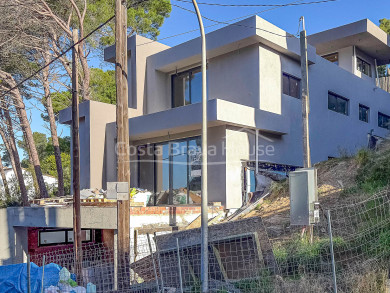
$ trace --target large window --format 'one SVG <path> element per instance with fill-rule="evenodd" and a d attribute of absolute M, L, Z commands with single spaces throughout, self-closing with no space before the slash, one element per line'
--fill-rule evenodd
<path fill-rule="evenodd" d="M 380 112 L 378 112 L 378 126 L 382 128 L 390 129 L 390 116 L 384 114 Z"/>
<path fill-rule="evenodd" d="M 45 230 L 39 231 L 39 246 L 58 245 L 65 244 L 69 244 L 73 243 L 74 239 L 72 230 L 67 229 L 65 230 Z M 81 233 L 82 241 L 83 242 L 91 242 L 92 240 L 92 230 L 88 229 L 82 229 Z"/>
<path fill-rule="evenodd" d="M 193 69 L 183 72 L 172 75 L 172 108 L 177 107 L 185 105 L 197 103 L 201 102 L 202 98 L 202 83 L 201 66 Z"/>
<path fill-rule="evenodd" d="M 357 58 L 357 70 L 361 72 L 366 75 L 371 77 L 371 65 L 367 62 L 358 57 Z"/>
<path fill-rule="evenodd" d="M 339 64 L 339 57 L 338 53 L 333 53 L 331 54 L 330 54 L 323 56 L 322 57 L 327 60 L 337 65 Z"/>
<path fill-rule="evenodd" d="M 167 204 L 199 204 L 201 197 L 201 141 L 200 137 L 196 137 L 139 147 L 138 152 L 139 164 L 138 162 L 139 187 L 147 189 L 155 194 L 148 204 L 162 205 Z M 146 151 L 144 150 L 152 150 L 153 154 Z M 153 161 L 149 160 L 153 157 Z"/>
<path fill-rule="evenodd" d="M 349 115 L 348 108 L 349 100 L 345 98 L 331 92 L 328 92 L 328 109 L 345 115 Z"/>
<path fill-rule="evenodd" d="M 285 73 L 283 73 L 283 94 L 285 94 L 299 99 L 301 97 L 300 90 L 300 79 L 297 78 Z"/>
<path fill-rule="evenodd" d="M 359 104 L 359 120 L 364 121 L 362 122 L 367 122 L 368 124 L 369 120 L 369 107 L 365 106 L 361 104 Z"/>

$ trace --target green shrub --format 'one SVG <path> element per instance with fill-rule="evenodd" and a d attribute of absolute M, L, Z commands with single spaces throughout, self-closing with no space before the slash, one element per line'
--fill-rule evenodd
<path fill-rule="evenodd" d="M 289 183 L 288 179 L 285 179 L 281 181 L 274 181 L 271 183 L 270 190 L 272 197 L 286 196 L 289 192 Z"/>
<path fill-rule="evenodd" d="M 355 157 L 356 161 L 360 167 L 368 163 L 370 156 L 370 151 L 366 149 L 360 149 L 357 153 Z"/>

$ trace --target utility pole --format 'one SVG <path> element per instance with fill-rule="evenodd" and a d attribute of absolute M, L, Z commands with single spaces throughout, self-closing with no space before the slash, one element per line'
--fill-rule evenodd
<path fill-rule="evenodd" d="M 303 135 L 303 162 L 304 168 L 312 168 L 311 159 L 310 149 L 309 128 L 309 115 L 310 111 L 309 96 L 308 70 L 307 44 L 307 40 L 305 26 L 305 21 L 303 15 L 300 19 L 303 29 L 300 33 L 300 46 L 301 60 L 301 64 L 302 86 L 301 84 L 302 92 L 302 113 Z M 311 244 L 313 241 L 313 226 L 312 224 L 309 226 L 310 242 Z"/>
<path fill-rule="evenodd" d="M 205 293 L 209 292 L 208 283 L 208 197 L 207 190 L 208 186 L 207 179 L 207 172 L 208 164 L 207 157 L 208 153 L 207 132 L 207 83 L 206 70 L 207 72 L 206 40 L 203 22 L 196 0 L 192 0 L 195 9 L 199 24 L 202 43 L 201 48 L 202 64 L 201 68 L 202 74 L 202 142 L 201 144 L 202 148 L 201 191 L 201 292 Z"/>
<path fill-rule="evenodd" d="M 80 169 L 79 146 L 79 114 L 78 81 L 77 54 L 78 49 L 78 45 L 74 45 L 78 42 L 78 30 L 74 29 L 72 33 L 74 47 L 72 49 L 72 143 L 73 165 L 72 173 L 73 173 L 72 181 L 73 185 L 73 234 L 74 242 L 75 264 L 77 278 L 81 278 L 82 266 L 82 249 L 81 230 L 80 195 Z"/>
<path fill-rule="evenodd" d="M 127 59 L 127 0 L 116 0 L 115 36 L 116 42 L 116 60 L 115 67 L 116 89 L 116 119 L 117 141 L 117 182 L 127 182 L 130 186 L 130 171 L 129 148 L 128 102 Z M 118 283 L 119 289 L 124 289 L 125 283 L 122 281 L 128 279 L 130 260 L 130 209 L 129 190 L 127 190 L 127 195 L 126 199 L 117 200 L 117 216 L 118 238 L 117 246 L 118 250 Z"/>
<path fill-rule="evenodd" d="M 307 43 L 304 17 L 302 16 L 301 18 L 303 29 L 300 33 L 300 40 L 301 62 L 302 86 L 301 85 L 302 91 L 302 112 L 303 134 L 303 148 L 304 168 L 310 168 L 311 166 L 310 141 L 309 143 L 309 114 L 310 110 L 309 99 L 308 71 Z"/>

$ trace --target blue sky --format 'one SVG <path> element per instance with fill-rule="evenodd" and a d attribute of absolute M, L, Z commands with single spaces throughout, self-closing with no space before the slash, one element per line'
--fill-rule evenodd
<path fill-rule="evenodd" d="M 243 16 L 256 13 L 263 18 L 290 33 L 295 34 L 298 28 L 298 23 L 300 16 L 305 16 L 306 30 L 310 34 L 366 18 L 379 25 L 379 19 L 386 18 L 390 18 L 390 11 L 389 0 L 338 0 L 338 1 L 319 4 L 294 6 L 279 8 L 261 13 L 257 13 L 268 8 L 260 7 L 224 7 L 199 5 L 202 14 L 210 18 L 220 21 L 226 21 Z M 161 29 L 159 38 L 166 45 L 173 46 L 199 36 L 198 31 L 171 38 L 167 37 L 199 28 L 196 15 L 173 6 L 171 16 L 165 22 Z M 198 0 L 198 2 L 220 3 L 227 4 L 284 4 L 293 2 L 293 0 Z M 49 137 L 49 132 L 40 116 L 41 112 L 31 106 L 31 126 L 33 131 L 38 131 L 46 133 Z M 192 4 L 171 0 L 172 4 L 178 5 L 188 9 L 193 10 Z M 59 135 L 65 136 L 70 134 L 69 127 L 63 126 L 59 126 Z M 102 67 L 102 60 L 95 58 L 92 63 L 93 67 Z M 223 25 L 218 25 L 210 28 L 206 28 L 207 32 L 223 27 Z M 215 23 L 204 19 L 204 24 L 206 27 Z M 303 0 L 295 2 L 309 2 L 313 0 Z"/>

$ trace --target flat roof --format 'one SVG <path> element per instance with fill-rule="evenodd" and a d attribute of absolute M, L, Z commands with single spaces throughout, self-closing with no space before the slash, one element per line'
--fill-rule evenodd
<path fill-rule="evenodd" d="M 318 55 L 323 55 L 344 48 L 352 46 L 357 46 L 362 51 L 377 60 L 378 65 L 390 64 L 390 36 L 371 21 L 368 19 L 364 19 L 359 21 L 331 29 L 308 36 L 308 43 L 315 47 Z"/>

